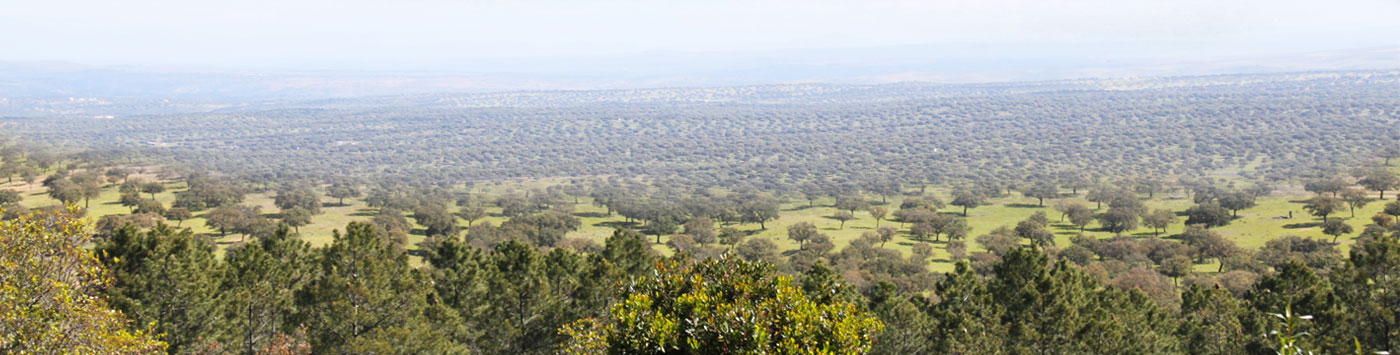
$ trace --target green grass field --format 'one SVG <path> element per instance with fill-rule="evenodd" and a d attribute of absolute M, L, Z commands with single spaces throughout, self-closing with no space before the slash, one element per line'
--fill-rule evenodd
<path fill-rule="evenodd" d="M 1310 196 L 1297 187 L 1285 187 L 1258 202 L 1258 206 L 1239 212 L 1239 218 L 1229 225 L 1215 229 L 1244 248 L 1257 249 L 1271 239 L 1288 235 L 1331 239 L 1316 226 L 1322 219 L 1310 216 L 1302 208 L 1301 200 Z M 876 228 L 876 221 L 866 212 L 859 210 L 843 229 L 840 222 L 830 217 L 836 210 L 830 206 L 834 201 L 828 197 L 809 207 L 804 199 L 782 203 L 779 219 L 766 223 L 767 229 L 760 229 L 759 224 L 742 224 L 733 226 L 750 233 L 750 238 L 767 238 L 786 250 L 796 249 L 797 244 L 786 238 L 786 227 L 799 222 L 812 222 L 831 237 L 839 249 L 863 233 Z M 990 200 L 991 204 L 969 210 L 968 222 L 971 228 L 967 242 L 970 251 L 981 251 L 974 238 L 1001 226 L 1011 226 L 1038 211 L 1044 211 L 1050 218 L 1057 235 L 1056 242 L 1061 247 L 1069 245 L 1070 238 L 1081 232 L 1067 222 L 1059 222 L 1060 214 L 1051 208 L 1055 200 L 1046 200 L 1043 207 L 1036 205 L 1036 199 L 1014 195 Z M 332 241 L 333 230 L 342 229 L 351 221 L 369 219 L 376 211 L 358 199 L 347 199 L 344 206 L 329 198 L 324 198 L 324 213 L 314 217 L 311 224 L 299 228 L 302 238 L 314 245 L 324 245 Z M 605 216 L 607 210 L 595 206 L 587 199 L 580 199 L 574 213 L 582 220 L 582 228 L 567 235 L 572 238 L 586 238 L 601 244 L 624 219 L 619 215 Z M 479 184 L 472 189 L 486 199 L 491 196 L 543 187 L 557 183 L 562 179 L 532 179 Z M 94 220 L 103 215 L 130 213 L 128 209 L 117 202 L 119 195 L 114 184 L 88 203 L 88 217 Z M 221 249 L 243 241 L 243 237 L 233 234 L 222 236 L 207 226 L 200 211 L 193 219 L 184 221 L 181 225 L 212 239 Z M 0 183 L 0 188 L 23 191 L 25 206 L 36 207 L 56 204 L 40 186 L 17 183 Z M 1144 202 L 1151 209 L 1164 208 L 1179 212 L 1192 205 L 1182 192 L 1160 194 Z M 1346 210 L 1334 216 L 1345 220 L 1360 231 L 1387 201 L 1375 201 L 1356 211 L 1354 219 Z M 944 249 L 946 241 L 934 242 L 935 256 L 930 268 L 935 271 L 948 271 L 952 269 L 951 257 Z M 243 204 L 262 207 L 262 212 L 274 218 L 278 212 L 269 194 L 249 194 Z M 916 242 L 909 234 L 906 224 L 899 237 L 886 246 L 906 253 Z M 167 191 L 156 195 L 157 200 L 168 205 L 174 200 L 174 193 L 187 188 L 183 182 L 167 183 Z M 498 208 L 488 208 L 488 216 L 474 223 L 490 222 L 497 225 L 505 220 Z M 899 197 L 893 197 L 883 204 L 876 198 L 870 198 L 872 204 L 895 210 L 901 201 Z M 1098 230 L 1095 222 L 1083 233 L 1100 238 L 1112 237 L 1112 233 Z M 1126 234 L 1140 238 L 1153 238 L 1150 228 L 1142 228 Z M 1344 251 L 1352 244 L 1353 234 L 1339 239 L 1339 247 Z M 1162 236 L 1180 233 L 1185 227 L 1180 222 L 1167 230 Z M 418 228 L 409 240 L 410 245 L 422 240 L 422 230 Z M 951 206 L 938 212 L 956 214 L 961 212 L 960 208 Z M 948 191 L 929 190 L 948 201 Z M 1197 265 L 1199 271 L 1215 271 L 1212 265 Z M 669 247 L 656 245 L 659 251 L 670 254 Z M 900 226 L 898 222 L 884 221 L 880 225 Z M 1064 198 L 1083 200 L 1083 191 L 1078 195 Z M 1292 210 L 1293 218 L 1287 218 Z"/>

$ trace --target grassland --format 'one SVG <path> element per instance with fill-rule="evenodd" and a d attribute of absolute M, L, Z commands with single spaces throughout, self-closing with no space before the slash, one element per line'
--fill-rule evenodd
<path fill-rule="evenodd" d="M 1302 200 L 1309 195 L 1297 187 L 1285 186 L 1270 196 L 1259 199 L 1256 207 L 1239 212 L 1239 218 L 1229 225 L 1215 229 L 1241 247 L 1253 249 L 1263 246 L 1268 240 L 1287 235 L 1330 239 L 1317 226 L 1321 221 L 1302 210 Z M 780 218 L 766 224 L 768 229 L 760 229 L 759 224 L 741 224 L 733 226 L 749 233 L 751 238 L 768 238 L 785 250 L 795 249 L 798 244 L 786 238 L 786 227 L 799 222 L 815 223 L 822 232 L 831 236 L 838 248 L 843 247 L 866 231 L 875 229 L 878 223 L 867 212 L 861 211 L 842 228 L 840 222 L 830 217 L 836 212 L 828 197 L 809 207 L 806 200 L 791 200 L 781 205 Z M 1058 246 L 1068 246 L 1070 238 L 1081 232 L 1067 222 L 1060 222 L 1060 214 L 1051 208 L 1054 200 L 1046 200 L 1045 206 L 1039 206 L 1035 199 L 1014 194 L 990 200 L 991 204 L 969 210 L 967 219 L 971 230 L 968 246 L 972 252 L 982 248 L 971 240 L 1000 226 L 1011 226 L 1038 211 L 1043 211 L 1051 218 Z M 322 214 L 314 217 L 311 224 L 298 228 L 302 238 L 314 245 L 326 245 L 332 240 L 334 231 L 355 220 L 367 220 L 377 211 L 358 199 L 346 199 L 344 205 L 326 197 Z M 624 219 L 620 215 L 607 216 L 604 208 L 594 206 L 586 197 L 575 204 L 575 215 L 582 220 L 582 228 L 567 235 L 572 238 L 584 238 L 602 243 Z M 475 186 L 472 191 L 485 197 L 546 186 L 558 181 L 546 179 L 497 182 Z M 104 215 L 129 213 L 128 209 L 117 202 L 119 195 L 114 185 L 106 188 L 101 195 L 88 202 L 87 216 L 94 219 Z M 244 237 L 234 234 L 221 236 L 205 224 L 202 213 L 196 213 L 195 218 L 184 221 L 180 225 L 209 238 L 222 248 L 242 242 Z M 57 204 L 40 186 L 16 182 L 0 184 L 0 188 L 23 191 L 24 206 L 35 207 Z M 1191 202 L 1182 192 L 1158 194 L 1144 202 L 1150 209 L 1164 208 L 1179 212 L 1190 206 Z M 1375 201 L 1355 212 L 1355 218 L 1346 210 L 1333 217 L 1345 220 L 1359 231 L 1389 201 Z M 248 194 L 244 204 L 260 207 L 270 217 L 276 217 L 277 210 L 269 193 Z M 952 269 L 951 257 L 944 249 L 946 241 L 934 242 L 935 256 L 930 268 L 936 271 L 947 271 Z M 898 238 L 886 246 L 906 253 L 917 242 L 908 234 L 906 225 Z M 168 205 L 174 200 L 174 193 L 187 188 L 183 182 L 169 182 L 166 191 L 155 195 L 156 199 Z M 488 216 L 474 223 L 490 222 L 498 225 L 505 220 L 498 208 L 488 208 Z M 871 204 L 895 210 L 902 199 L 893 196 L 885 204 L 872 197 Z M 1083 234 L 1103 238 L 1114 236 L 1111 232 L 1099 231 L 1095 222 Z M 1147 227 L 1126 234 L 1140 238 L 1155 237 Z M 1163 237 L 1182 232 L 1184 226 L 1180 222 L 1162 233 Z M 1347 250 L 1355 234 L 1339 239 L 1340 249 Z M 423 237 L 421 227 L 410 237 L 409 244 L 421 241 Z M 1066 191 L 1066 199 L 1083 201 L 1083 191 L 1073 197 Z M 1214 271 L 1213 265 L 1196 265 L 1199 271 Z M 960 210 L 950 207 L 938 213 L 960 214 Z M 934 194 L 947 198 L 948 191 L 929 190 Z M 883 221 L 878 224 L 900 226 L 899 222 Z M 656 245 L 659 251 L 670 253 L 669 247 Z"/>

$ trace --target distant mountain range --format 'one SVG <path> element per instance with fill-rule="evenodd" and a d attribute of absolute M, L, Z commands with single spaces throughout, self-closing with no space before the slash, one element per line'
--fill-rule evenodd
<path fill-rule="evenodd" d="M 298 100 L 434 93 L 475 93 L 536 90 L 579 90 L 757 85 L 808 83 L 875 84 L 914 81 L 944 83 L 1031 81 L 1074 79 L 1287 72 L 1323 70 L 1363 70 L 1400 68 L 1400 47 L 1324 51 L 1230 58 L 1205 58 L 1137 52 L 1118 46 L 1028 46 L 955 44 L 947 45 L 728 53 L 646 53 L 637 55 L 478 61 L 427 66 L 433 71 L 405 72 L 325 71 L 240 71 L 88 66 L 66 63 L 0 62 L 0 108 L 0 114 L 17 114 L 17 107 L 42 102 L 50 106 L 60 102 L 92 104 L 108 100 L 149 100 L 151 106 L 186 106 L 197 111 L 224 106 L 272 100 Z"/>

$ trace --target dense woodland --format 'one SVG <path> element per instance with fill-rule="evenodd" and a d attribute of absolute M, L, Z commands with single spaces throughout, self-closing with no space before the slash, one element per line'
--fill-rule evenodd
<path fill-rule="evenodd" d="M 806 86 L 401 97 L 266 103 L 213 112 L 90 118 L 39 116 L 0 119 L 10 139 L 0 148 L 0 258 L 0 352 L 244 353 L 1220 353 L 1376 352 L 1400 350 L 1400 148 L 1400 73 L 1353 72 L 970 85 Z M 329 221 L 340 223 L 325 239 L 301 231 Z M 538 178 L 504 188 L 517 178 Z"/>
<path fill-rule="evenodd" d="M 60 119 L 12 118 L 9 130 L 37 142 L 103 142 L 114 156 L 161 156 L 197 169 L 279 181 L 303 177 L 319 180 L 354 177 L 418 185 L 457 184 L 503 178 L 602 175 L 643 176 L 684 187 L 747 186 L 765 190 L 791 188 L 806 182 L 841 184 L 891 181 L 909 184 L 954 184 L 982 181 L 1022 183 L 1030 179 L 1104 179 L 1140 176 L 1200 176 L 1203 172 L 1257 165 L 1257 174 L 1275 179 L 1303 176 L 1318 177 L 1328 169 L 1356 166 L 1354 159 L 1400 139 L 1395 123 L 1400 73 L 1378 72 L 1207 77 L 1124 83 L 1108 81 L 1077 85 L 1026 84 L 1022 87 L 915 86 L 902 97 L 900 85 L 844 90 L 813 90 L 813 99 L 761 100 L 773 91 L 799 97 L 779 87 L 740 96 L 756 103 L 721 96 L 713 102 L 697 102 L 688 90 L 641 91 L 637 96 L 675 97 L 669 101 L 652 98 L 633 105 L 619 99 L 589 101 L 570 99 L 590 93 L 537 93 L 545 99 L 492 101 L 476 96 L 462 98 L 496 103 L 490 107 L 458 106 L 450 96 L 385 101 L 386 105 L 369 107 L 338 102 L 285 103 L 269 110 L 96 118 L 64 116 Z M 623 93 L 598 92 L 607 99 Z"/>

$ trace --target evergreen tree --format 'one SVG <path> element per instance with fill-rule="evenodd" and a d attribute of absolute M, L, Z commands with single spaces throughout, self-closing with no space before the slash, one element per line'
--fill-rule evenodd
<path fill-rule="evenodd" d="M 935 334 L 937 324 L 931 316 L 923 311 L 920 307 L 928 301 L 919 296 L 911 296 L 902 294 L 895 285 L 885 281 L 880 281 L 868 298 L 868 309 L 886 326 L 875 337 L 871 351 L 874 354 L 926 354 L 935 353 L 935 344 L 930 337 Z"/>
<path fill-rule="evenodd" d="M 160 224 L 148 231 L 142 232 L 132 225 L 119 229 L 111 238 L 96 248 L 106 266 L 114 272 L 116 281 L 108 292 L 114 307 L 124 312 L 137 324 L 154 324 L 157 332 L 165 335 L 171 353 L 183 352 L 210 345 L 218 338 L 224 313 L 223 298 L 219 291 L 222 267 L 215 258 L 213 246 L 187 229 L 178 230 L 165 224 Z"/>
<path fill-rule="evenodd" d="M 437 298 L 433 288 L 419 272 L 408 265 L 407 255 L 390 245 L 386 239 L 376 234 L 371 224 L 351 222 L 344 233 L 335 232 L 332 244 L 320 251 L 316 269 L 317 275 L 309 285 L 297 294 L 299 320 L 308 327 L 308 338 L 314 353 L 449 353 L 462 351 L 452 340 L 462 338 L 464 333 L 459 329 L 460 321 L 451 309 L 429 300 Z"/>
<path fill-rule="evenodd" d="M 992 296 L 981 279 L 966 262 L 958 262 L 955 267 L 955 271 L 947 274 L 945 279 L 937 285 L 940 302 L 932 305 L 925 311 L 936 320 L 936 333 L 932 335 L 934 353 L 949 353 L 980 354 L 1005 352 L 1008 330 L 1002 320 L 1003 308 Z"/>
<path fill-rule="evenodd" d="M 1345 328 L 1338 334 L 1349 334 L 1355 337 L 1361 348 L 1367 351 L 1390 350 L 1400 349 L 1400 295 L 1395 291 L 1400 290 L 1400 233 L 1393 233 L 1362 241 L 1351 249 L 1348 262 L 1334 270 L 1330 276 L 1338 301 L 1338 305 L 1344 308 L 1338 313 L 1338 321 L 1345 324 Z"/>
<path fill-rule="evenodd" d="M 639 276 L 651 270 L 656 256 L 642 235 L 635 231 L 623 229 L 617 229 L 605 242 L 604 250 L 601 256 L 619 273 L 623 275 Z"/>
<path fill-rule="evenodd" d="M 482 308 L 480 325 L 482 330 L 481 347 L 487 353 L 543 354 L 554 353 L 556 330 L 566 322 L 559 322 L 559 313 L 568 311 L 565 297 L 556 292 L 545 270 L 545 260 L 533 246 L 515 240 L 511 240 L 497 245 L 484 262 L 481 280 L 484 292 L 479 295 L 477 301 Z"/>
<path fill-rule="evenodd" d="M 1254 336 L 1254 334 L 1245 334 L 1241 319 L 1245 313 L 1239 301 L 1230 292 L 1218 287 L 1207 288 L 1192 284 L 1182 295 L 1182 321 L 1178 333 L 1184 347 L 1196 353 L 1205 354 L 1245 354 L 1244 344 L 1241 340 Z"/>
<path fill-rule="evenodd" d="M 285 225 L 281 225 L 274 233 L 238 247 L 230 248 L 225 257 L 226 267 L 220 294 L 225 296 L 225 346 L 245 354 L 262 353 L 274 348 L 281 342 L 292 340 L 298 343 L 306 340 L 298 338 L 298 325 L 292 321 L 296 311 L 296 295 L 312 278 L 311 252 L 308 243 L 297 239 Z"/>
<path fill-rule="evenodd" d="M 1283 313 L 1288 310 L 1295 314 L 1310 316 L 1316 321 L 1304 324 L 1300 330 L 1313 334 L 1314 338 L 1302 340 L 1304 348 L 1312 348 L 1329 342 L 1325 340 L 1338 335 L 1347 342 L 1332 343 L 1333 352 L 1350 352 L 1346 346 L 1352 336 L 1335 334 L 1332 325 L 1336 324 L 1338 311 L 1337 302 L 1330 283 L 1304 264 L 1297 261 L 1291 261 L 1282 265 L 1277 273 L 1264 276 L 1245 297 L 1252 308 L 1251 315 L 1244 324 L 1246 334 L 1265 334 L 1274 328 L 1276 321 L 1269 313 Z M 1250 352 L 1257 353 L 1272 352 L 1271 344 L 1262 337 L 1251 338 L 1247 346 Z M 1320 344 L 1314 344 L 1313 340 L 1324 339 Z"/>

